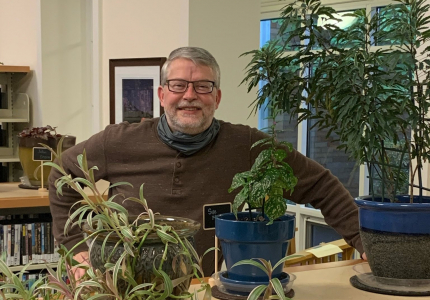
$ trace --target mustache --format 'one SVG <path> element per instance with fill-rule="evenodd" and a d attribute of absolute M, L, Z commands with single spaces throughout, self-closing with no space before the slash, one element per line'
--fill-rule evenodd
<path fill-rule="evenodd" d="M 189 108 L 197 108 L 201 109 L 203 107 L 202 104 L 198 103 L 180 103 L 176 105 L 176 108 L 181 109 L 186 107 Z"/>

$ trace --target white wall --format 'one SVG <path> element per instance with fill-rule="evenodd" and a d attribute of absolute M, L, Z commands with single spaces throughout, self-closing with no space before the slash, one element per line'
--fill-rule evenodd
<path fill-rule="evenodd" d="M 0 61 L 7 65 L 22 65 L 29 66 L 32 72 L 19 82 L 21 88 L 17 91 L 28 93 L 31 100 L 32 112 L 31 120 L 40 120 L 39 108 L 40 104 L 41 80 L 40 25 L 40 1 L 36 0 L 0 0 Z"/>
<path fill-rule="evenodd" d="M 125 1 L 121 0 L 104 0 L 102 3 L 101 29 L 102 35 L 100 46 L 101 46 L 101 82 L 102 86 L 101 105 L 102 123 L 103 127 L 109 123 L 109 59 L 132 58 L 167 57 L 172 50 L 188 44 L 188 0 L 129 0 Z"/>
<path fill-rule="evenodd" d="M 237 58 L 244 52 L 259 48 L 259 35 L 260 1 L 254 0 L 190 0 L 189 45 L 205 48 L 212 53 L 219 63 L 221 70 L 221 82 L 222 98 L 220 106 L 215 115 L 217 118 L 234 123 L 239 123 L 257 127 L 258 119 L 256 115 L 248 117 L 251 111 L 248 107 L 255 97 L 255 93 L 247 94 L 245 85 L 238 87 L 244 76 L 244 69 L 250 58 Z"/>
<path fill-rule="evenodd" d="M 31 119 L 34 126 L 50 125 L 58 127 L 59 132 L 76 135 L 79 142 L 95 132 L 104 128 L 109 122 L 109 59 L 122 58 L 165 57 L 175 48 L 189 45 L 207 48 L 217 59 L 221 67 L 223 99 L 216 116 L 221 119 L 235 123 L 244 123 L 257 126 L 257 117 L 247 118 L 250 111 L 247 107 L 254 96 L 246 94 L 245 87 L 237 87 L 243 76 L 243 69 L 248 60 L 237 58 L 241 53 L 258 47 L 259 17 L 259 0 L 237 0 L 156 0 L 95 0 L 97 11 L 92 15 L 91 7 L 86 0 L 13 0 L 0 0 L 0 60 L 6 64 L 29 65 L 33 71 L 24 84 L 24 90 L 30 94 L 33 108 Z M 94 24 L 99 40 L 98 62 L 99 85 L 94 88 L 100 91 L 100 99 L 93 99 L 91 92 L 92 75 L 91 70 L 91 31 Z M 92 122 L 94 115 L 92 111 L 94 102 L 99 105 L 99 128 L 94 129 Z M 92 18 L 100 19 L 98 23 L 92 24 Z"/>
<path fill-rule="evenodd" d="M 56 126 L 59 133 L 64 134 L 75 135 L 78 142 L 88 138 L 91 134 L 91 97 L 91 48 L 91 24 L 87 17 L 89 9 L 86 4 L 87 0 L 42 0 L 41 5 L 42 66 L 42 99 L 38 108 L 33 124 L 37 126 L 47 125 Z"/>

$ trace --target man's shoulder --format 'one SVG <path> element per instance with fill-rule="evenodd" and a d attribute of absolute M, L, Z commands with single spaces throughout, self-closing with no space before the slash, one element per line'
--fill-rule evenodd
<path fill-rule="evenodd" d="M 252 127 L 248 125 L 240 124 L 234 124 L 222 120 L 218 120 L 220 124 L 220 125 L 221 132 L 228 134 L 244 134 L 262 136 L 262 138 L 265 134 L 256 128 Z"/>
<path fill-rule="evenodd" d="M 105 132 L 110 136 L 124 135 L 135 134 L 139 133 L 140 134 L 144 132 L 149 132 L 147 133 L 154 131 L 158 123 L 159 118 L 155 118 L 151 119 L 147 119 L 140 121 L 142 122 L 136 123 L 122 122 L 118 124 L 113 124 L 109 125 L 105 128 Z"/>
<path fill-rule="evenodd" d="M 218 120 L 220 125 L 220 128 L 224 130 L 231 130 L 235 131 L 236 130 L 247 131 L 258 130 L 255 128 L 251 127 L 247 125 L 241 124 L 233 124 L 233 123 L 221 120 Z"/>

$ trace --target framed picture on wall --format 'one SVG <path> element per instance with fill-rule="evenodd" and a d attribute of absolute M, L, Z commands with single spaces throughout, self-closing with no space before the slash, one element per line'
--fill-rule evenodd
<path fill-rule="evenodd" d="M 154 58 L 109 59 L 110 101 L 110 124 L 115 124 L 126 121 L 130 123 L 138 123 L 144 118 L 150 118 L 159 117 L 164 111 L 160 105 L 157 95 L 157 90 L 160 84 L 160 80 L 161 68 L 166 60 L 163 56 Z"/>

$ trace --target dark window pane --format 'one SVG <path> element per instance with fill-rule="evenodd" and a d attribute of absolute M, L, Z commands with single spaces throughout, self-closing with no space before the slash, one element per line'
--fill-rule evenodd
<path fill-rule="evenodd" d="M 333 132 L 328 139 L 326 138 L 327 130 L 318 130 L 314 128 L 308 130 L 308 156 L 318 162 L 333 173 L 342 183 L 354 198 L 359 195 L 359 166 L 357 166 L 355 161 L 349 160 L 348 156 L 345 152 L 336 149 L 340 142 L 336 142 L 337 137 Z M 312 126 L 312 121 L 309 121 L 308 129 Z"/>
<path fill-rule="evenodd" d="M 308 222 L 306 224 L 306 235 L 305 248 L 313 247 L 322 244 L 320 243 L 325 243 L 337 240 L 342 238 L 334 229 L 329 226 L 316 223 Z"/>
<path fill-rule="evenodd" d="M 410 159 L 404 152 L 404 137 L 400 131 L 398 137 L 399 141 L 396 145 L 391 141 L 385 139 L 384 144 L 386 152 L 383 156 L 387 159 L 386 163 L 392 167 L 386 170 L 392 170 L 392 173 L 382 173 L 381 167 L 372 163 L 369 173 L 369 190 L 370 194 L 379 195 L 386 197 L 393 194 L 395 189 L 397 194 L 408 194 L 409 172 L 409 167 Z M 392 61 L 384 60 L 385 56 L 381 57 L 385 64 L 382 68 L 385 71 L 389 71 L 386 78 L 393 81 L 391 85 L 384 87 L 388 90 L 395 87 L 398 92 L 397 100 L 404 101 L 410 101 L 412 91 L 413 77 L 412 72 L 410 68 L 414 66 L 414 64 L 409 53 L 398 53 L 398 56 L 390 55 Z M 390 91 L 385 95 L 380 93 L 379 97 L 382 101 L 386 99 L 388 95 L 394 94 Z M 407 139 L 411 140 L 411 129 L 409 126 L 406 131 Z M 403 120 L 407 120 L 408 116 L 406 111 L 403 116 Z M 413 121 L 408 121 L 408 124 L 413 123 Z"/>
<path fill-rule="evenodd" d="M 397 45 L 402 44 L 400 40 L 406 37 L 404 35 L 400 36 L 398 34 L 398 24 L 400 19 L 407 16 L 399 10 L 401 9 L 394 7 L 376 7 L 372 8 L 372 15 L 378 14 L 378 27 L 371 37 L 373 41 L 375 46 L 393 45 L 391 44 Z"/>
<path fill-rule="evenodd" d="M 393 177 L 386 173 L 381 172 L 381 166 L 373 164 L 369 173 L 369 177 L 372 178 L 369 189 L 371 194 L 376 195 L 382 195 L 386 198 L 393 194 L 393 192 L 396 188 L 398 194 L 408 194 L 409 174 L 409 160 L 407 155 L 402 154 L 402 149 L 403 145 L 399 145 L 395 146 L 392 142 L 385 142 L 386 154 L 388 158 L 388 163 L 392 165 Z"/>
<path fill-rule="evenodd" d="M 293 117 L 290 122 L 290 115 L 286 114 L 277 117 L 276 122 L 276 130 L 279 130 L 278 134 L 278 139 L 281 141 L 285 141 L 289 142 L 294 146 L 292 147 L 297 148 L 298 133 L 297 126 L 297 117 Z"/>
<path fill-rule="evenodd" d="M 288 32 L 289 32 L 294 29 L 292 25 L 288 27 L 283 35 L 284 36 L 279 36 L 279 31 L 283 23 L 283 19 L 272 19 L 268 20 L 265 20 L 260 22 L 269 22 L 270 24 L 270 32 L 269 39 L 271 40 L 280 39 L 280 44 L 283 44 L 285 40 L 286 40 L 288 36 Z M 293 38 L 288 44 L 286 48 L 286 51 L 298 50 L 298 45 L 300 45 L 300 39 L 298 38 Z"/>

